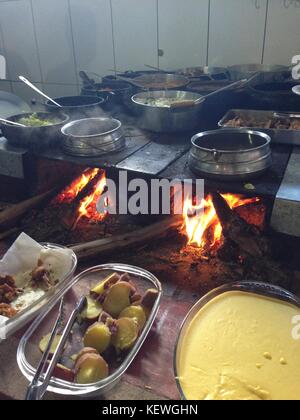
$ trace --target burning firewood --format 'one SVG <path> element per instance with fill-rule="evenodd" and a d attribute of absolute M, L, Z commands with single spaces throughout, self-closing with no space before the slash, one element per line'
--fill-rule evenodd
<path fill-rule="evenodd" d="M 235 211 L 231 210 L 225 199 L 219 193 L 213 193 L 212 197 L 215 209 L 222 225 L 223 235 L 225 239 L 222 247 L 218 252 L 219 257 L 228 260 L 238 256 L 239 261 L 243 269 L 243 280 L 251 280 L 260 281 L 283 286 L 289 288 L 291 282 L 292 276 L 290 272 L 284 268 L 272 258 L 272 251 L 271 245 L 267 237 L 256 227 L 245 222 Z"/>
<path fill-rule="evenodd" d="M 258 228 L 248 223 L 237 214 L 237 212 L 232 211 L 224 198 L 219 193 L 212 193 L 212 197 L 214 206 L 223 229 L 223 236 L 228 239 L 232 240 L 236 244 L 237 244 L 240 250 L 243 254 L 260 257 L 270 254 L 270 245 L 266 239 Z"/>

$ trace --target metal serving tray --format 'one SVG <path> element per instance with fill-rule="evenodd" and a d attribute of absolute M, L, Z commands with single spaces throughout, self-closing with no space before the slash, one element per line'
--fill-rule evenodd
<path fill-rule="evenodd" d="M 293 145 L 300 146 L 300 130 L 274 129 L 268 129 L 260 127 L 241 127 L 244 128 L 248 128 L 255 131 L 260 131 L 269 135 L 272 139 L 272 143 L 276 143 L 288 145 Z M 274 114 L 277 111 L 265 111 L 251 110 L 233 109 L 228 112 L 222 119 L 218 124 L 221 128 L 227 129 L 228 128 L 235 129 L 235 127 L 227 127 L 226 125 L 228 122 L 236 117 L 251 118 L 256 118 L 269 119 L 274 118 Z"/>
<path fill-rule="evenodd" d="M 53 377 L 47 390 L 56 394 L 89 397 L 98 395 L 108 391 L 116 385 L 134 360 L 143 344 L 150 331 L 158 312 L 162 293 L 162 288 L 158 279 L 150 273 L 142 269 L 128 265 L 118 264 L 107 264 L 90 268 L 77 276 L 70 285 L 69 292 L 64 295 L 64 311 L 66 320 L 68 319 L 68 315 L 82 296 L 89 294 L 91 287 L 109 275 L 115 272 L 119 274 L 128 273 L 137 287 L 139 291 L 143 292 L 150 288 L 155 288 L 158 292 L 158 297 L 147 322 L 138 340 L 129 353 L 125 356 L 120 365 L 111 373 L 109 377 L 97 383 L 86 385 L 82 385 L 65 381 Z M 20 342 L 17 354 L 17 361 L 20 369 L 25 377 L 31 382 L 35 373 L 36 367 L 41 357 L 41 354 L 38 348 L 38 344 L 42 337 L 46 335 L 52 328 L 54 318 L 57 312 L 55 307 L 59 301 L 61 297 L 49 306 L 47 311 L 40 315 L 25 334 Z"/>

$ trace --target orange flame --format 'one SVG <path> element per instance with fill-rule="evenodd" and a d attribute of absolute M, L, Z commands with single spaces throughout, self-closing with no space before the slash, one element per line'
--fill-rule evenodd
<path fill-rule="evenodd" d="M 183 213 L 184 221 L 182 228 L 183 233 L 188 237 L 188 245 L 198 247 L 203 251 L 208 248 L 213 249 L 221 244 L 222 236 L 222 227 L 214 207 L 211 195 L 207 195 L 209 196 L 201 201 L 200 205 L 196 206 L 193 203 L 192 199 L 188 198 L 184 204 L 184 209 Z M 227 202 L 231 209 L 253 203 L 258 202 L 259 198 L 252 198 L 246 199 L 239 195 L 223 194 L 222 196 Z"/>
<path fill-rule="evenodd" d="M 102 173 L 100 179 L 94 187 L 92 192 L 80 201 L 78 209 L 78 215 L 77 219 L 73 228 L 75 228 L 80 220 L 80 219 L 84 217 L 90 220 L 97 221 L 102 221 L 106 217 L 107 213 L 101 214 L 97 213 L 96 204 L 98 200 L 103 193 L 106 185 L 106 176 L 105 171 L 96 168 L 94 169 L 87 169 L 76 179 L 63 191 L 58 195 L 54 201 L 54 204 L 59 204 L 63 203 L 70 204 L 76 199 L 81 191 L 97 176 Z M 107 207 L 109 202 L 106 202 Z"/>

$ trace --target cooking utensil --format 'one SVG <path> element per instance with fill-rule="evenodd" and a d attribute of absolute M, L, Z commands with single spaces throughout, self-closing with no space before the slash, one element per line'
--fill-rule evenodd
<path fill-rule="evenodd" d="M 28 80 L 23 76 L 19 76 L 19 79 L 28 86 L 36 92 L 45 98 L 49 101 L 50 101 L 55 105 L 58 107 L 61 107 L 61 105 L 48 96 L 35 86 Z"/>
<path fill-rule="evenodd" d="M 138 118 L 138 123 L 141 128 L 156 132 L 178 132 L 191 131 L 197 128 L 199 123 L 200 113 L 205 100 L 225 91 L 233 89 L 238 87 L 241 88 L 247 83 L 246 79 L 233 83 L 216 91 L 204 96 L 192 92 L 176 91 L 160 91 L 142 92 L 137 94 L 132 97 L 133 109 Z M 161 107 L 142 103 L 150 98 L 157 99 L 166 98 L 176 100 L 168 107 L 165 106 Z"/>
<path fill-rule="evenodd" d="M 145 340 L 150 332 L 159 310 L 162 294 L 162 288 L 158 279 L 149 272 L 139 268 L 128 265 L 118 264 L 107 264 L 99 266 L 92 267 L 81 273 L 72 281 L 70 293 L 67 294 L 66 299 L 71 306 L 77 304 L 77 296 L 88 295 L 93 285 L 97 284 L 112 274 L 115 273 L 122 275 L 128 273 L 138 290 L 143 290 L 154 289 L 158 291 L 158 296 L 150 313 L 145 326 L 134 346 L 129 351 L 125 353 L 120 364 L 115 369 L 111 371 L 109 377 L 96 383 L 84 385 L 66 381 L 58 378 L 52 378 L 49 385 L 48 390 L 56 394 L 66 395 L 79 397 L 83 396 L 87 397 L 98 396 L 111 389 L 118 383 L 137 356 Z M 39 361 L 38 353 L 32 351 L 32 341 L 37 342 L 49 332 L 49 325 L 45 320 L 50 320 L 53 310 L 53 304 L 52 307 L 47 307 L 43 314 L 38 317 L 21 338 L 17 354 L 17 361 L 23 375 L 31 382 Z M 56 305 L 58 301 L 56 298 Z"/>
<path fill-rule="evenodd" d="M 50 101 L 48 101 L 44 104 L 49 111 L 53 111 L 57 112 L 60 109 L 68 114 L 80 116 L 78 115 L 85 115 L 90 116 L 91 112 L 99 113 L 99 107 L 105 105 L 105 99 L 97 96 L 69 96 L 65 97 L 56 98 L 54 99 L 61 104 L 60 108 L 59 108 Z"/>
<path fill-rule="evenodd" d="M 132 97 L 133 109 L 138 118 L 137 122 L 141 128 L 156 132 L 180 132 L 193 130 L 198 126 L 199 120 L 199 115 L 205 98 L 196 93 L 180 91 L 171 91 L 160 91 L 142 92 L 137 94 Z M 182 106 L 178 108 L 170 107 L 160 107 L 143 104 L 143 101 L 149 99 L 149 96 L 155 99 L 168 98 L 177 100 L 181 105 L 184 101 L 188 101 L 189 105 L 188 107 Z"/>
<path fill-rule="evenodd" d="M 43 398 L 40 393 L 41 389 L 38 388 L 43 384 L 40 383 L 41 379 L 40 377 L 45 371 L 47 366 L 46 364 L 49 358 L 51 348 L 55 338 L 57 335 L 59 330 L 62 326 L 64 321 L 64 299 L 62 298 L 60 302 L 59 307 L 58 315 L 51 333 L 50 334 L 50 338 L 47 345 L 36 371 L 36 373 L 31 383 L 28 387 L 26 395 L 26 400 L 35 400 Z"/>
<path fill-rule="evenodd" d="M 224 117 L 220 121 L 218 124 L 220 128 L 227 129 L 235 129 L 235 128 L 228 126 L 228 122 L 236 118 L 241 118 L 247 121 L 261 121 L 265 123 L 273 120 L 275 112 L 273 111 L 248 110 L 244 109 L 233 109 L 226 113 Z M 272 143 L 276 143 L 288 145 L 296 145 L 300 146 L 300 134 L 299 130 L 280 129 L 274 128 L 265 128 L 264 124 L 260 126 L 254 127 L 240 127 L 243 128 L 247 128 L 251 130 L 262 132 L 270 136 L 272 140 Z"/>
<path fill-rule="evenodd" d="M 126 144 L 121 122 L 115 119 L 105 118 L 88 118 L 70 122 L 62 128 L 62 133 L 64 136 L 62 146 L 65 152 L 72 155 L 88 157 L 89 156 L 100 156 L 105 154 L 122 150 Z"/>
<path fill-rule="evenodd" d="M 143 65 L 148 68 L 156 71 L 160 73 L 165 73 L 170 74 L 170 73 L 166 71 L 161 69 L 158 67 L 153 66 L 145 64 Z"/>
<path fill-rule="evenodd" d="M 11 121 L 10 121 L 6 119 L 0 118 L 0 122 L 13 126 L 20 127 L 26 127 L 25 125 Z"/>
<path fill-rule="evenodd" d="M 91 87 L 92 88 L 94 88 L 95 84 L 95 81 L 92 79 L 90 79 L 85 71 L 81 71 L 80 70 L 79 75 L 83 81 L 85 85 L 87 85 Z"/>
<path fill-rule="evenodd" d="M 188 160 L 189 166 L 192 171 L 205 177 L 225 180 L 250 179 L 263 173 L 272 165 L 272 161 L 270 145 L 271 139 L 268 135 L 261 132 L 244 129 L 228 129 L 224 130 L 219 130 L 209 131 L 197 134 L 192 139 L 192 147 Z"/>
<path fill-rule="evenodd" d="M 297 85 L 292 88 L 292 92 L 297 95 L 300 95 L 300 85 Z"/>
<path fill-rule="evenodd" d="M 134 78 L 134 79 L 118 76 L 117 75 L 117 79 L 125 81 L 139 88 L 147 90 L 164 90 L 162 89 L 170 90 L 179 89 L 187 86 L 190 81 L 186 77 L 179 75 L 164 73 L 156 73 L 147 75 L 145 74 Z"/>
<path fill-rule="evenodd" d="M 255 74 L 260 73 L 272 73 L 275 78 L 281 73 L 289 71 L 288 67 L 280 65 L 275 65 L 253 64 L 245 64 L 243 65 L 235 65 L 228 67 L 228 71 L 230 75 L 231 80 L 235 81 L 238 80 L 251 77 Z"/>
<path fill-rule="evenodd" d="M 227 81 L 231 78 L 227 69 L 228 68 L 218 67 L 214 67 L 206 66 L 204 67 L 191 67 L 180 69 L 175 71 L 175 75 L 176 74 L 182 75 L 192 80 L 203 81 Z"/>
<path fill-rule="evenodd" d="M 274 112 L 274 117 L 277 118 L 281 118 L 279 119 L 283 118 L 292 119 L 290 118 L 296 119 L 300 118 L 300 114 L 286 113 L 284 113 Z"/>
<path fill-rule="evenodd" d="M 21 114 L 10 117 L 8 121 L 10 124 L 4 123 L 1 127 L 3 135 L 9 142 L 15 146 L 31 148 L 35 150 L 45 148 L 53 145 L 61 139 L 61 129 L 69 120 L 68 115 L 61 113 L 53 114 L 55 113 L 38 112 L 36 114 L 37 118 L 44 120 L 51 120 L 56 119 L 55 123 L 44 126 L 27 126 L 18 124 L 18 121 L 23 118 L 30 117 L 32 113 Z"/>
<path fill-rule="evenodd" d="M 73 326 L 76 320 L 86 307 L 87 303 L 86 297 L 82 297 L 79 301 L 72 313 L 61 336 L 58 346 L 49 364 L 47 363 L 52 343 L 55 338 L 60 325 L 63 312 L 63 300 L 60 305 L 59 314 L 52 332 L 51 335 L 50 341 L 38 367 L 36 374 L 32 382 L 27 391 L 26 400 L 41 400 L 46 392 L 54 370 L 60 358 L 65 347 L 66 342 Z M 47 368 L 45 375 L 43 376 L 46 366 Z"/>

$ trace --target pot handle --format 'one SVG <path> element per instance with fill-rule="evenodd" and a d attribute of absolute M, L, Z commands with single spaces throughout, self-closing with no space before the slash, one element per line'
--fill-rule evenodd
<path fill-rule="evenodd" d="M 222 153 L 221 152 L 216 150 L 215 148 L 213 151 L 212 149 L 212 154 L 215 161 L 215 162 L 219 162 L 220 158 L 222 157 Z"/>

